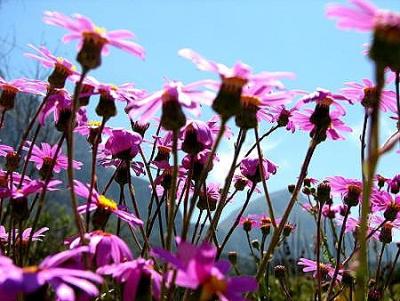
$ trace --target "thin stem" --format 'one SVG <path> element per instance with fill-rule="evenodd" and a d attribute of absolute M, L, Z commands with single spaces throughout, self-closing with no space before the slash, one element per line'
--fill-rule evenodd
<path fill-rule="evenodd" d="M 271 256 L 279 242 L 280 237 L 286 224 L 292 209 L 297 199 L 298 194 L 301 189 L 305 177 L 306 177 L 309 165 L 314 152 L 318 143 L 315 139 L 312 139 L 308 149 L 299 175 L 298 180 L 287 207 L 283 215 L 278 228 L 274 232 L 270 243 L 267 251 L 264 255 L 260 263 L 257 273 L 257 279 L 260 280 L 263 276 L 267 263 L 271 260 Z"/>
<path fill-rule="evenodd" d="M 23 167 L 20 180 L 18 187 L 21 188 L 26 174 L 28 164 L 32 154 L 33 149 L 35 145 L 36 140 L 37 140 L 39 132 L 40 132 L 41 126 L 39 123 L 36 128 L 35 132 L 28 150 Z"/>
<path fill-rule="evenodd" d="M 190 220 L 202 186 L 202 184 L 205 180 L 208 174 L 209 168 L 210 167 L 214 157 L 216 153 L 217 148 L 221 141 L 224 133 L 225 131 L 225 127 L 227 120 L 223 119 L 222 120 L 221 125 L 219 131 L 215 140 L 213 146 L 206 163 L 203 168 L 200 174 L 199 179 L 196 183 L 192 197 L 190 202 L 189 213 L 189 220 Z M 187 232 L 189 230 L 187 229 L 183 229 L 183 231 Z M 210 229 L 214 229 L 211 226 Z M 215 232 L 214 235 L 215 237 Z"/>
<path fill-rule="evenodd" d="M 361 169 L 363 182 L 365 182 L 366 175 L 365 174 L 364 168 L 365 156 L 365 149 L 366 145 L 365 141 L 367 129 L 368 117 L 368 112 L 366 108 L 364 115 L 363 125 L 362 129 L 361 140 L 361 148 L 360 152 L 361 164 Z"/>
<path fill-rule="evenodd" d="M 88 197 L 87 199 L 86 212 L 86 231 L 88 231 L 90 222 L 90 208 L 92 201 L 92 197 L 95 184 L 96 180 L 96 173 L 98 146 L 100 142 L 101 138 L 101 135 L 104 128 L 106 122 L 106 118 L 103 117 L 102 122 L 93 142 L 92 151 L 91 178 Z"/>
<path fill-rule="evenodd" d="M 382 243 L 381 249 L 379 257 L 378 264 L 375 277 L 376 282 L 375 283 L 375 288 L 378 284 L 380 279 L 381 280 L 383 280 L 379 278 L 381 269 L 382 260 L 384 251 L 386 244 L 387 243 Z"/>
<path fill-rule="evenodd" d="M 336 258 L 335 268 L 329 287 L 327 296 L 327 300 L 330 300 L 330 297 L 333 291 L 333 287 L 337 278 L 339 272 L 340 264 L 341 250 L 345 232 L 346 226 L 347 221 L 350 213 L 351 208 L 352 207 L 348 206 L 344 217 L 339 236 L 339 241 L 338 239 Z"/>
<path fill-rule="evenodd" d="M 176 203 L 176 197 L 178 170 L 178 151 L 177 147 L 179 130 L 175 130 L 173 133 L 173 145 L 172 149 L 173 157 L 173 170 L 171 187 L 168 195 L 169 199 L 167 204 L 168 208 L 168 221 L 166 247 L 169 251 L 171 248 L 172 235 L 174 226 L 174 219 Z"/>
<path fill-rule="evenodd" d="M 321 277 L 320 256 L 321 236 L 321 223 L 322 211 L 323 203 L 319 202 L 318 201 L 319 206 L 317 222 L 317 235 L 316 256 L 316 268 L 317 266 L 316 272 L 318 291 L 317 289 L 318 299 L 320 301 L 322 301 Z"/>
<path fill-rule="evenodd" d="M 391 266 L 391 268 L 389 272 L 388 277 L 385 283 L 384 288 L 386 289 L 389 285 L 391 281 L 393 275 L 396 268 L 396 265 L 398 260 L 400 256 L 400 247 L 398 247 L 397 254 L 396 252 L 395 258 Z"/>
<path fill-rule="evenodd" d="M 236 229 L 240 222 L 240 220 L 242 216 L 247 208 L 247 206 L 254 191 L 256 186 L 256 183 L 253 183 L 252 187 L 249 189 L 245 202 L 242 207 L 234 223 L 231 227 L 224 239 L 219 249 L 218 250 L 217 258 L 219 258 L 224 248 L 229 240 L 235 229 Z"/>
<path fill-rule="evenodd" d="M 74 150 L 74 135 L 73 130 L 75 127 L 76 115 L 77 109 L 79 106 L 79 97 L 81 92 L 82 84 L 86 75 L 90 71 L 84 68 L 82 72 L 79 80 L 75 87 L 72 105 L 72 114 L 70 122 L 68 122 L 68 126 L 66 131 L 68 167 L 67 170 L 68 181 L 71 200 L 72 210 L 73 211 L 76 225 L 81 241 L 84 242 L 84 227 L 79 213 L 77 209 L 77 205 L 78 203 L 76 198 L 74 182 L 74 170 L 73 166 Z"/>
<path fill-rule="evenodd" d="M 274 212 L 272 203 L 268 190 L 265 177 L 263 165 L 263 157 L 260 144 L 259 141 L 260 141 L 257 126 L 254 130 L 255 136 L 258 155 L 259 161 L 259 169 L 261 177 L 261 180 L 265 196 L 267 203 L 268 208 L 273 227 L 275 228 L 277 227 L 274 215 Z"/>
<path fill-rule="evenodd" d="M 238 159 L 240 152 L 246 138 L 247 130 L 240 130 L 237 141 L 235 147 L 235 151 L 232 163 L 224 184 L 224 187 L 213 218 L 210 224 L 209 230 L 206 236 L 206 239 L 210 239 L 212 235 L 216 235 L 214 229 L 216 229 L 223 209 L 225 206 L 226 201 L 229 191 L 230 186 L 233 178 L 234 173 L 236 169 L 236 163 Z"/>
<path fill-rule="evenodd" d="M 198 218 L 197 218 L 194 230 L 192 237 L 191 242 L 193 245 L 198 229 L 198 228 L 200 224 L 201 218 L 204 210 L 200 210 L 200 213 L 198 214 Z"/>
<path fill-rule="evenodd" d="M 362 191 L 363 199 L 361 205 L 361 215 L 359 236 L 358 239 L 360 244 L 359 261 L 359 265 L 357 270 L 356 279 L 357 286 L 356 293 L 356 300 L 360 301 L 365 299 L 367 289 L 368 271 L 367 239 L 368 223 L 368 218 L 370 211 L 370 197 L 372 190 L 375 173 L 379 157 L 379 113 L 380 99 L 384 83 L 384 67 L 377 63 L 376 66 L 376 93 L 377 97 L 376 101 L 371 109 L 371 113 L 368 136 L 368 158 L 364 165 L 366 173 L 366 178 L 363 184 L 363 193 Z"/>

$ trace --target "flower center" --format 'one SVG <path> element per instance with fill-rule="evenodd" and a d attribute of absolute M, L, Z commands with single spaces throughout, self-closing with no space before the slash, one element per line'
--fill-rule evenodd
<path fill-rule="evenodd" d="M 38 272 L 39 269 L 38 266 L 26 266 L 28 267 L 23 267 L 22 269 L 24 273 L 34 273 Z"/>
<path fill-rule="evenodd" d="M 400 14 L 392 12 L 385 12 L 377 15 L 375 21 L 375 32 L 376 36 L 390 43 L 400 43 Z"/>
<path fill-rule="evenodd" d="M 211 276 L 205 284 L 203 284 L 203 285 L 200 297 L 200 301 L 206 301 L 210 300 L 218 293 L 223 293 L 225 292 L 227 288 L 227 284 L 223 279 L 219 279 L 215 276 Z"/>
<path fill-rule="evenodd" d="M 98 206 L 106 210 L 114 211 L 118 209 L 117 203 L 112 200 L 108 198 L 103 195 L 100 195 L 98 199 Z"/>
<path fill-rule="evenodd" d="M 377 92 L 376 87 L 367 87 L 369 88 L 364 88 L 364 96 L 361 102 L 362 105 L 368 108 L 370 108 L 374 106 L 378 100 L 377 96 Z"/>
<path fill-rule="evenodd" d="M 88 125 L 89 127 L 96 128 L 101 126 L 101 121 L 97 121 L 94 120 L 90 121 L 89 120 Z"/>

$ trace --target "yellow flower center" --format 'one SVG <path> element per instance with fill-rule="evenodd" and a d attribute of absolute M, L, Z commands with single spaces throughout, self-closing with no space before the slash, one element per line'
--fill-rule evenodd
<path fill-rule="evenodd" d="M 88 123 L 89 128 L 90 127 L 100 127 L 101 125 L 101 121 L 97 121 L 94 120 L 90 121 Z"/>
<path fill-rule="evenodd" d="M 98 199 L 98 206 L 102 207 L 102 208 L 107 210 L 114 211 L 118 209 L 117 203 L 112 200 L 108 198 L 103 195 L 100 195 Z"/>
<path fill-rule="evenodd" d="M 106 28 L 97 26 L 95 26 L 95 30 L 94 31 L 99 34 L 101 35 L 106 33 L 107 32 Z"/>
<path fill-rule="evenodd" d="M 221 293 L 225 292 L 227 288 L 227 284 L 223 279 L 219 279 L 215 276 L 211 276 L 205 284 L 203 284 L 201 293 L 200 297 L 200 301 L 207 301 L 212 299 L 217 293 Z"/>
<path fill-rule="evenodd" d="M 39 270 L 38 266 L 29 266 L 21 268 L 23 269 L 23 272 L 28 273 L 35 273 Z"/>

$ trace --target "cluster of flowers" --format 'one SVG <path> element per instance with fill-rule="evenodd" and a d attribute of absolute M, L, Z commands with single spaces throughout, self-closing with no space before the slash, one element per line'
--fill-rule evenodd
<path fill-rule="evenodd" d="M 58 300 L 89 300 L 101 295 L 123 300 L 146 299 L 241 300 L 245 297 L 267 298 L 270 291 L 267 275 L 272 267 L 268 264 L 285 239 L 297 229 L 288 219 L 301 192 L 309 202 L 300 205 L 313 216 L 317 229 L 314 259 L 300 258 L 298 262 L 305 272 L 312 272 L 316 281 L 316 300 L 334 300 L 339 294 L 352 296 L 354 287 L 358 286 L 363 301 L 368 292 L 368 300 L 380 300 L 389 284 L 399 255 L 392 263 L 392 270 L 386 274 L 381 268 L 383 251 L 393 240 L 392 229 L 400 229 L 400 175 L 388 179 L 374 174 L 377 158 L 393 148 L 398 140 L 398 130 L 381 149 L 376 143 L 379 111 L 392 113 L 395 120 L 399 120 L 400 15 L 377 8 L 365 0 L 352 0 L 352 7 L 331 4 L 327 11 L 328 17 L 337 19 L 339 27 L 373 32 L 373 42 L 367 53 L 377 66 L 375 82 L 366 78 L 358 82 L 347 82 L 342 90 L 336 93 L 320 88 L 313 92 L 286 89 L 282 80 L 295 77 L 291 72 L 254 72 L 251 67 L 241 62 L 229 67 L 205 58 L 191 49 L 180 49 L 178 55 L 192 62 L 198 69 L 218 74 L 219 80 L 208 79 L 186 84 L 180 81 L 168 80 L 160 90 L 152 93 L 136 88 L 133 83 L 118 85 L 102 83 L 87 74 L 101 65 L 102 56 L 113 46 L 140 58 L 146 56 L 143 47 L 133 42 L 134 34 L 126 30 L 107 31 L 81 15 L 66 16 L 57 12 L 45 12 L 44 22 L 70 31 L 63 38 L 64 42 L 79 40 L 78 60 L 81 72 L 67 59 L 55 56 L 47 48 L 30 45 L 33 52 L 25 54 L 52 71 L 46 82 L 24 78 L 8 81 L 0 78 L 1 127 L 6 127 L 6 113 L 14 108 L 17 94 L 22 93 L 37 95 L 43 99 L 16 148 L 4 144 L 0 145 L 0 156 L 4 157 L 4 170 L 0 170 L 0 300 L 45 300 L 53 295 Z M 327 140 L 343 140 L 352 129 L 344 123 L 345 105 L 363 105 L 365 113 L 362 141 L 362 180 L 332 176 L 321 181 L 307 177 L 307 170 L 317 146 Z M 261 142 L 277 130 L 309 132 L 310 143 L 297 183 L 289 186 L 291 197 L 282 216 L 276 218 L 267 186 L 267 180 L 278 172 L 278 166 L 264 156 Z M 32 262 L 32 245 L 41 243 L 48 228 L 36 229 L 49 192 L 66 188 L 70 191 L 71 205 L 77 229 L 76 236 L 65 238 L 65 250 L 48 256 L 40 262 Z M 229 276 L 230 264 L 239 275 L 236 253 L 229 253 L 230 262 L 220 259 L 227 243 L 240 223 L 244 227 L 257 270 L 256 276 Z M 218 158 L 217 149 L 221 142 L 236 136 L 235 148 L 229 171 L 223 184 L 206 181 Z M 74 135 L 83 135 L 91 147 L 92 158 L 91 175 L 84 184 L 74 178 L 74 170 L 86 167 L 74 159 Z M 367 275 L 363 254 L 370 240 L 377 240 L 382 246 L 374 283 L 365 292 Z M 223 212 L 234 198 L 236 203 L 244 200 L 238 215 L 222 242 L 218 241 L 217 228 Z M 41 126 L 52 122 L 61 135 L 57 144 L 35 143 Z M 263 193 L 267 202 L 266 212 L 259 216 L 244 216 L 254 192 Z M 136 200 L 132 175 L 148 178 L 152 194 L 150 200 Z M 273 270 L 285 297 L 292 301 L 285 265 L 276 265 Z M 117 114 L 118 103 L 123 104 L 130 129 L 110 127 L 107 122 Z M 100 165 L 113 171 L 113 175 L 102 191 L 98 188 L 96 168 Z M 121 222 L 129 228 L 137 247 L 134 251 L 121 237 Z M 101 121 L 88 121 L 87 106 L 95 95 L 99 98 L 95 111 Z M 120 186 L 120 201 L 116 202 L 108 196 L 108 189 L 113 180 Z M 331 245 L 326 239 L 326 232 L 320 224 L 325 221 L 331 222 L 335 240 Z M 210 106 L 217 114 L 208 121 L 198 119 L 204 106 Z M 261 245 L 250 241 L 250 230 L 260 228 L 262 236 Z M 346 233 L 353 233 L 354 247 L 351 253 L 343 247 Z M 254 145 L 243 155 L 244 141 L 254 131 Z M 154 245 L 150 237 L 157 219 L 160 245 Z M 141 217 L 137 202 L 148 202 L 147 220 Z M 26 175 L 29 162 L 33 162 L 38 176 L 33 180 Z M 66 170 L 69 183 L 63 187 L 55 175 Z M 107 233 L 110 217 L 117 221 L 116 234 Z M 265 123 L 272 127 L 260 137 L 259 130 Z M 124 194 L 126 186 L 132 203 L 127 205 Z M 360 265 L 351 265 L 353 259 L 360 253 Z M 76 85 L 73 94 L 65 87 L 71 83 Z M 230 119 L 234 120 L 238 130 L 230 130 Z M 397 92 L 384 87 L 395 82 Z M 150 139 L 146 134 L 149 129 L 155 130 Z M 197 214 L 197 222 L 193 228 L 191 223 Z M 357 218 L 355 207 L 363 213 Z M 186 112 L 192 114 L 194 119 L 187 118 Z"/>

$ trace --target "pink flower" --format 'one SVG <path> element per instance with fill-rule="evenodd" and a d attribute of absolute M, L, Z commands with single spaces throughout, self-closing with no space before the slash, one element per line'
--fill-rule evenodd
<path fill-rule="evenodd" d="M 39 54 L 26 53 L 25 56 L 32 58 L 38 61 L 47 68 L 52 68 L 54 69 L 53 73 L 49 76 L 48 80 L 51 85 L 51 87 L 60 89 L 64 87 L 66 79 L 72 75 L 78 75 L 78 73 L 75 66 L 66 59 L 61 57 L 57 57 L 52 54 L 46 47 L 42 46 L 38 48 L 30 44 L 28 45 Z"/>
<path fill-rule="evenodd" d="M 230 264 L 226 261 L 216 261 L 216 248 L 210 244 L 204 243 L 199 246 L 192 245 L 183 241 L 179 241 L 176 255 L 165 250 L 158 248 L 153 249 L 153 255 L 173 265 L 177 271 L 175 283 L 180 286 L 192 289 L 200 288 L 200 300 L 209 300 L 216 296 L 220 300 L 242 300 L 241 295 L 246 292 L 257 290 L 257 283 L 253 277 L 246 276 L 234 277 L 229 277 L 227 274 L 230 268 Z"/>
<path fill-rule="evenodd" d="M 96 267 L 104 266 L 110 264 L 118 263 L 133 259 L 132 253 L 129 248 L 123 240 L 117 236 L 113 235 L 114 234 L 104 232 L 100 230 L 98 230 L 86 234 L 86 238 L 88 241 L 89 252 L 93 257 Z M 76 248 L 82 244 L 80 238 L 78 237 L 69 243 L 69 247 L 72 249 Z"/>
<path fill-rule="evenodd" d="M 36 167 L 39 171 L 44 168 L 50 168 L 54 157 L 57 151 L 58 145 L 54 145 L 52 146 L 46 143 L 41 142 L 41 147 L 34 145 L 32 149 L 32 154 L 28 161 L 36 162 Z M 62 169 L 66 170 L 68 167 L 68 161 L 67 156 L 63 155 L 60 149 L 56 158 L 55 163 L 53 167 L 53 171 L 58 174 Z M 73 168 L 79 170 L 83 164 L 81 162 L 73 160 Z M 27 151 L 32 142 L 27 142 L 27 146 L 23 150 Z"/>
<path fill-rule="evenodd" d="M 353 207 L 361 201 L 362 193 L 362 181 L 355 179 L 348 179 L 341 176 L 334 176 L 327 178 L 331 187 L 331 191 L 333 195 L 338 195 L 343 198 L 345 204 L 350 203 Z"/>
<path fill-rule="evenodd" d="M 37 80 L 33 80 L 22 78 L 9 81 L 7 81 L 1 77 L 0 78 L 0 87 L 3 91 L 3 93 L 5 93 L 9 95 L 19 93 L 19 92 L 32 94 L 37 95 L 43 95 L 44 91 L 45 93 L 47 89 L 47 83 Z"/>
<path fill-rule="evenodd" d="M 143 221 L 138 218 L 133 214 L 128 212 L 112 200 L 103 195 L 101 195 L 94 189 L 92 194 L 92 198 L 90 206 L 89 211 L 97 210 L 97 222 L 99 223 L 94 226 L 99 227 L 104 227 L 108 220 L 109 215 L 112 214 L 125 221 L 133 227 L 140 225 L 143 225 Z M 74 182 L 75 187 L 75 191 L 77 195 L 82 197 L 87 200 L 89 196 L 89 187 L 76 180 Z M 83 204 L 77 208 L 79 213 L 83 213 L 87 211 L 86 210 L 87 204 Z"/>
<path fill-rule="evenodd" d="M 298 126 L 294 119 L 293 118 L 293 113 L 297 111 L 298 110 L 298 106 L 297 105 L 293 107 L 290 109 L 286 108 L 284 104 L 279 106 L 275 106 L 268 109 L 271 115 L 271 122 L 275 122 L 279 125 L 281 126 L 285 126 L 288 131 L 294 132 Z"/>
<path fill-rule="evenodd" d="M 211 149 L 212 143 L 213 143 L 213 139 L 211 131 L 207 123 L 199 120 L 192 120 L 187 122 L 186 126 L 181 130 L 180 137 L 182 140 L 181 149 L 185 152 L 191 154 L 196 154 L 205 149 Z"/>
<path fill-rule="evenodd" d="M 145 53 L 143 47 L 129 40 L 135 37 L 133 33 L 127 30 L 121 30 L 107 31 L 103 28 L 97 26 L 88 18 L 82 15 L 76 14 L 71 17 L 66 16 L 58 12 L 54 12 L 46 11 L 44 15 L 44 22 L 48 24 L 64 28 L 71 32 L 63 37 L 63 42 L 68 42 L 74 40 L 80 40 L 81 48 L 85 48 L 86 44 L 99 47 L 98 51 L 104 54 L 108 52 L 108 45 L 113 46 L 144 59 Z"/>
<path fill-rule="evenodd" d="M 300 104 L 303 103 L 305 104 L 313 102 L 317 104 L 333 105 L 342 115 L 345 115 L 345 110 L 341 104 L 340 101 L 345 101 L 351 104 L 352 104 L 351 100 L 349 99 L 345 96 L 341 94 L 339 94 L 333 93 L 328 90 L 322 88 L 318 88 L 313 92 L 302 97 L 299 101 Z"/>
<path fill-rule="evenodd" d="M 350 82 L 344 84 L 348 87 L 341 89 L 343 95 L 355 102 L 359 102 L 367 108 L 371 107 L 377 100 L 376 89 L 375 84 L 371 80 L 367 79 L 363 79 L 362 83 Z M 389 111 L 397 113 L 396 98 L 395 92 L 388 90 L 383 90 L 380 97 L 380 109 L 385 112 Z"/>
<path fill-rule="evenodd" d="M 247 178 L 255 184 L 261 181 L 261 177 L 259 168 L 259 158 L 257 157 L 245 157 L 240 163 L 240 170 L 243 176 Z M 265 180 L 269 179 L 269 178 L 271 174 L 275 174 L 277 171 L 278 166 L 272 162 L 266 159 L 263 159 L 262 167 L 264 172 L 264 176 Z"/>
<path fill-rule="evenodd" d="M 183 57 L 192 61 L 200 70 L 204 71 L 208 71 L 219 74 L 222 79 L 233 78 L 240 78 L 247 82 L 260 82 L 274 86 L 276 86 L 276 80 L 279 78 L 294 78 L 294 74 L 290 72 L 262 72 L 258 74 L 252 74 L 251 67 L 239 61 L 231 68 L 228 67 L 220 63 L 217 63 L 211 60 L 206 59 L 196 52 L 191 49 L 186 48 L 179 50 L 178 54 Z"/>
<path fill-rule="evenodd" d="M 103 151 L 105 155 L 110 155 L 114 158 L 125 160 L 132 160 L 136 156 L 139 151 L 139 147 L 141 142 L 142 142 L 142 138 L 140 134 L 131 131 L 120 129 L 112 130 L 111 134 L 105 144 L 105 147 Z"/>
<path fill-rule="evenodd" d="M 304 258 L 300 258 L 298 262 L 298 266 L 303 266 L 303 272 L 307 273 L 309 272 L 313 272 L 313 277 L 316 278 L 317 276 L 317 266 L 316 261 Z M 325 277 L 328 276 L 332 278 L 334 274 L 334 266 L 333 268 L 331 264 L 325 263 L 327 264 L 321 263 L 319 264 L 319 268 L 321 275 L 321 277 Z M 339 275 L 338 275 L 336 280 L 341 281 L 341 275 L 340 275 L 343 271 L 344 270 L 339 270 Z"/>
<path fill-rule="evenodd" d="M 337 19 L 337 26 L 342 29 L 355 29 L 361 31 L 370 31 L 382 21 L 382 19 L 389 18 L 391 12 L 380 10 L 374 5 L 370 2 L 365 0 L 352 0 L 353 7 L 347 7 L 343 5 L 339 4 L 330 4 L 327 8 L 326 13 L 329 18 Z"/>
<path fill-rule="evenodd" d="M 340 111 L 336 110 L 334 111 L 330 111 L 329 114 L 330 122 L 326 130 L 326 135 L 329 139 L 336 140 L 342 140 L 346 139 L 339 133 L 341 132 L 352 132 L 351 128 L 345 125 L 345 123 L 339 118 L 344 114 Z M 292 121 L 296 123 L 299 127 L 301 129 L 305 131 L 309 131 L 311 136 L 315 135 L 316 125 L 312 121 L 315 111 L 311 109 L 304 109 L 302 112 L 298 111 L 293 113 Z"/>
<path fill-rule="evenodd" d="M 103 275 L 111 275 L 116 281 L 124 284 L 123 289 L 123 301 L 127 301 L 136 300 L 138 296 L 143 297 L 147 292 L 141 280 L 146 279 L 150 279 L 151 292 L 148 292 L 153 295 L 154 300 L 159 300 L 161 289 L 162 277 L 154 268 L 154 264 L 152 260 L 146 260 L 142 258 L 133 260 L 106 266 L 99 268 L 96 272 Z"/>
<path fill-rule="evenodd" d="M 387 220 L 392 221 L 398 218 L 398 214 L 400 211 L 400 196 L 394 197 L 389 193 L 385 191 L 374 191 L 371 196 L 371 200 L 372 206 L 373 211 L 383 211 L 383 215 Z"/>
<path fill-rule="evenodd" d="M 129 115 L 131 119 L 136 120 L 138 117 L 140 121 L 144 122 L 148 120 L 166 103 L 170 101 L 175 101 L 187 109 L 193 114 L 199 116 L 201 104 L 210 105 L 214 96 L 214 94 L 199 88 L 203 86 L 203 81 L 200 81 L 185 85 L 181 82 L 177 81 L 169 81 L 164 85 L 163 89 L 153 93 L 146 97 L 136 100 L 130 100 L 125 110 Z"/>

